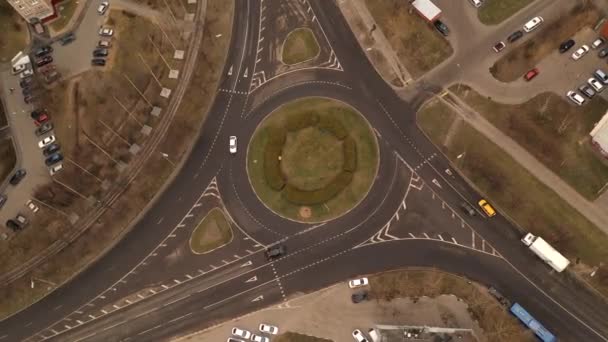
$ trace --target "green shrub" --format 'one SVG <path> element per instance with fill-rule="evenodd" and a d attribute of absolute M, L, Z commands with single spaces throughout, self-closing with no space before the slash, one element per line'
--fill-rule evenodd
<path fill-rule="evenodd" d="M 264 151 L 264 173 L 266 181 L 273 190 L 280 191 L 285 185 L 285 178 L 281 170 L 279 157 L 281 156 L 284 143 L 286 139 L 286 133 L 285 129 L 281 127 L 270 126 L 266 128 L 266 134 L 268 138 Z"/>
<path fill-rule="evenodd" d="M 320 120 L 318 124 L 318 128 L 322 130 L 327 131 L 334 135 L 337 139 L 341 140 L 345 139 L 348 135 L 348 133 L 344 126 L 339 119 L 333 117 L 328 115 L 324 115 Z"/>
<path fill-rule="evenodd" d="M 308 127 L 317 125 L 319 121 L 319 117 L 317 113 L 309 111 L 305 112 L 300 112 L 289 115 L 287 118 L 286 126 L 287 130 L 291 132 L 300 130 Z"/>
<path fill-rule="evenodd" d="M 353 173 L 346 171 L 339 173 L 331 183 L 321 189 L 310 191 L 305 191 L 297 188 L 291 184 L 287 184 L 282 192 L 282 196 L 288 201 L 297 205 L 313 205 L 325 203 L 336 196 L 345 188 L 349 185 L 353 177 Z"/>
<path fill-rule="evenodd" d="M 356 141 L 351 137 L 347 137 L 343 143 L 343 149 L 344 159 L 343 170 L 345 171 L 354 172 L 357 167 L 357 160 Z"/>

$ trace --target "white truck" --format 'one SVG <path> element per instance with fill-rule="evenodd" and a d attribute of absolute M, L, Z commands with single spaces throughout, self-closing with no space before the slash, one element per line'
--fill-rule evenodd
<path fill-rule="evenodd" d="M 561 272 L 569 265 L 570 261 L 562 255 L 543 239 L 532 234 L 528 233 L 520 240 L 531 250 L 544 261 L 548 264 L 554 269 L 558 272 Z"/>

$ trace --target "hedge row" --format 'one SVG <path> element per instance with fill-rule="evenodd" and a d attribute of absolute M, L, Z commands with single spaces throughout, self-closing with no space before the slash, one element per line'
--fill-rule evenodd
<path fill-rule="evenodd" d="M 349 185 L 353 177 L 353 172 L 343 171 L 330 183 L 326 186 L 320 189 L 312 191 L 305 191 L 297 188 L 290 184 L 287 184 L 282 192 L 282 196 L 288 201 L 297 205 L 313 205 L 325 203 L 336 196 L 345 188 Z"/>
<path fill-rule="evenodd" d="M 357 160 L 356 141 L 351 137 L 347 137 L 343 143 L 343 151 L 344 159 L 343 170 L 346 171 L 352 172 L 356 171 L 357 165 Z"/>
<path fill-rule="evenodd" d="M 286 133 L 285 128 L 273 126 L 266 127 L 266 135 L 269 137 L 264 150 L 264 172 L 267 183 L 273 190 L 280 191 L 285 185 L 285 178 L 282 173 L 279 158 L 281 155 L 286 138 Z"/>
<path fill-rule="evenodd" d="M 319 121 L 319 117 L 317 113 L 309 111 L 305 112 L 301 112 L 294 114 L 288 115 L 286 122 L 286 129 L 291 132 L 297 131 L 308 127 L 317 125 Z"/>
<path fill-rule="evenodd" d="M 321 117 L 317 127 L 320 129 L 332 133 L 337 139 L 342 140 L 348 136 L 348 132 L 340 120 L 328 115 L 324 115 L 326 116 Z"/>

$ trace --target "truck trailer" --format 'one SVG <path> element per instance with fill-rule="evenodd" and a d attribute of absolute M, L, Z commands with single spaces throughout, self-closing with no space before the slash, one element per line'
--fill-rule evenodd
<path fill-rule="evenodd" d="M 530 233 L 528 233 L 520 240 L 531 250 L 544 261 L 548 264 L 554 269 L 558 272 L 562 272 L 569 264 L 571 262 L 556 250 L 548 243 L 545 240 Z"/>
<path fill-rule="evenodd" d="M 430 0 L 414 0 L 412 3 L 413 8 L 415 9 L 417 13 L 428 21 L 433 22 L 438 19 L 441 14 L 441 10 Z"/>
<path fill-rule="evenodd" d="M 534 332 L 536 336 L 544 342 L 557 342 L 557 338 L 539 322 L 519 304 L 516 303 L 511 306 L 510 311 L 515 316 L 530 329 Z"/>

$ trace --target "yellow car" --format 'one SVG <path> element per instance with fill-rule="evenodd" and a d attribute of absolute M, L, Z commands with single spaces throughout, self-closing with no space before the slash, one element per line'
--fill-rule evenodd
<path fill-rule="evenodd" d="M 496 215 L 496 211 L 495 210 L 485 199 L 481 199 L 478 203 L 478 204 L 488 217 L 492 217 Z"/>

